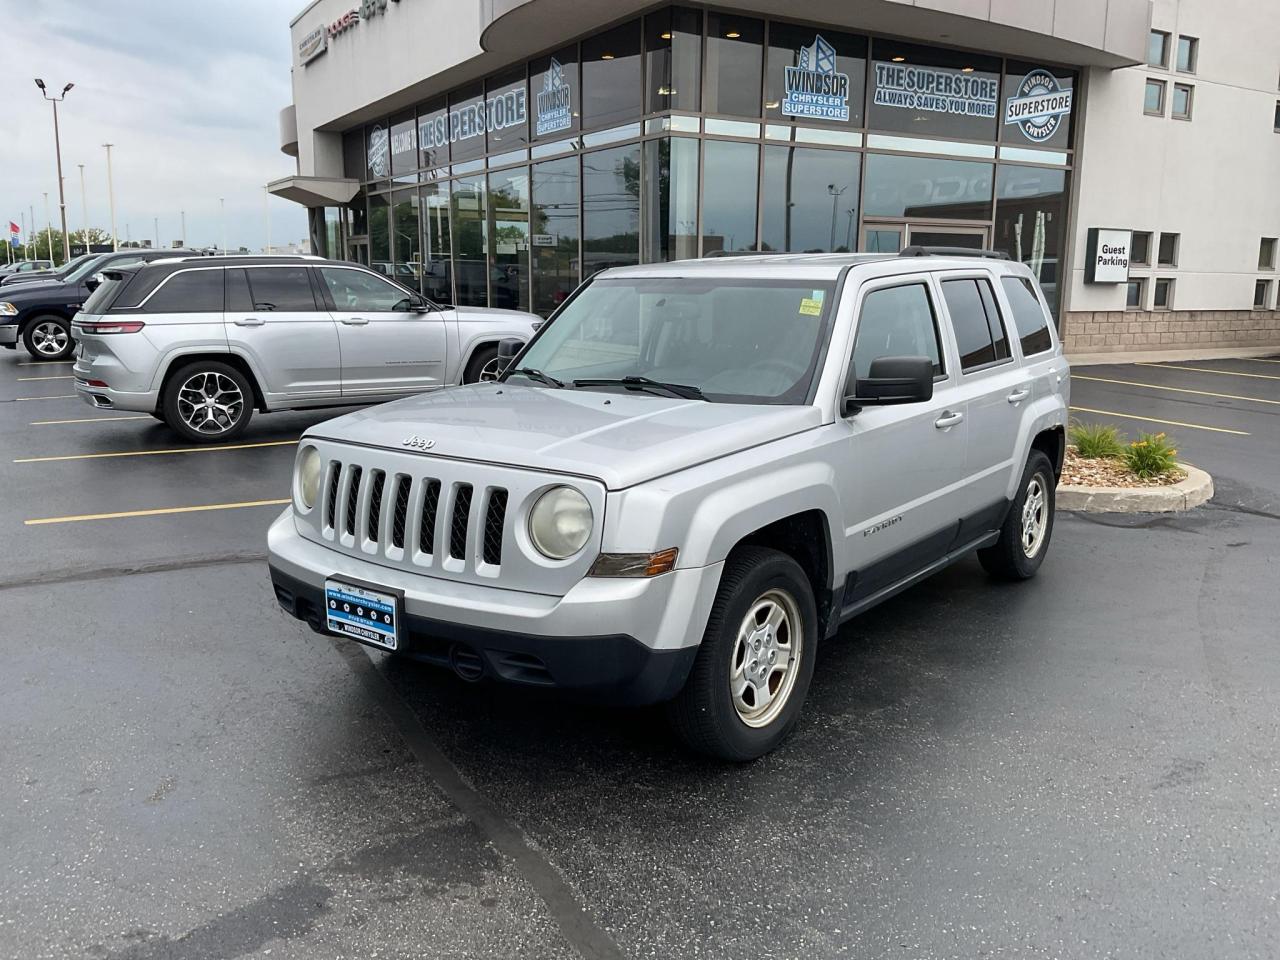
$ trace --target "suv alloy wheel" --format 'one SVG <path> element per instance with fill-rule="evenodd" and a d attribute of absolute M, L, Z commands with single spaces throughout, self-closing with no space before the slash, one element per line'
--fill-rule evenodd
<path fill-rule="evenodd" d="M 52 315 L 37 316 L 27 324 L 23 336 L 25 346 L 32 357 L 38 360 L 53 361 L 62 360 L 69 356 L 74 348 L 74 342 L 71 337 L 70 324 L 63 318 Z"/>
<path fill-rule="evenodd" d="M 163 420 L 176 432 L 188 440 L 204 443 L 233 439 L 245 430 L 252 416 L 254 395 L 251 386 L 241 372 L 228 364 L 215 361 L 197 361 L 178 370 L 169 380 L 162 399 Z"/>
<path fill-rule="evenodd" d="M 984 569 L 995 578 L 1014 581 L 1029 579 L 1037 572 L 1045 557 L 1052 534 L 1054 520 L 1056 483 L 1053 467 L 1048 457 L 1041 450 L 1032 450 L 1022 476 L 1017 494 L 1004 523 L 999 539 L 993 546 L 978 551 L 978 557 Z"/>

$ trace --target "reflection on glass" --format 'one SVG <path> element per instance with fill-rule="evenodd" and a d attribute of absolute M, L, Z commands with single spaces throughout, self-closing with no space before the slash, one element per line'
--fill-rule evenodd
<path fill-rule="evenodd" d="M 485 101 L 483 83 L 477 82 L 455 90 L 449 97 L 446 131 L 453 161 L 469 160 L 484 155 L 486 147 L 485 126 Z"/>
<path fill-rule="evenodd" d="M 393 257 L 391 275 L 399 281 L 416 289 L 422 290 L 422 272 L 418 199 L 417 190 L 396 190 L 392 195 L 392 243 Z"/>
<path fill-rule="evenodd" d="M 702 12 L 675 6 L 647 16 L 644 21 L 644 41 L 648 83 L 645 100 L 645 112 L 655 112 L 673 109 L 699 111 L 700 95 Z"/>
<path fill-rule="evenodd" d="M 491 220 L 489 227 L 490 305 L 498 308 L 528 310 L 529 296 L 529 179 L 527 169 L 522 167 L 491 175 L 489 181 L 488 207 Z"/>
<path fill-rule="evenodd" d="M 533 165 L 532 171 L 532 200 L 531 247 L 533 276 L 532 295 L 532 311 L 546 317 L 566 299 L 578 283 L 579 251 L 579 161 L 575 156 Z"/>
<path fill-rule="evenodd" d="M 524 66 L 491 79 L 486 83 L 486 120 L 489 154 L 514 150 L 528 143 L 528 90 Z"/>
<path fill-rule="evenodd" d="M 760 90 L 762 81 L 763 41 L 764 30 L 762 21 L 734 14 L 713 12 L 707 14 L 707 28 L 705 78 L 705 112 L 758 118 L 761 114 Z"/>
<path fill-rule="evenodd" d="M 641 98 L 640 21 L 636 20 L 582 41 L 582 121 L 584 126 L 595 127 L 609 126 L 635 119 L 641 112 Z"/>
<path fill-rule="evenodd" d="M 418 133 L 419 167 L 428 168 L 443 166 L 449 162 L 448 127 L 448 113 L 445 101 L 441 98 L 427 105 L 418 112 Z"/>
<path fill-rule="evenodd" d="M 421 188 L 420 208 L 423 229 L 422 270 L 422 293 L 438 303 L 453 303 L 452 279 L 450 263 L 451 245 L 450 214 L 450 184 L 445 182 L 427 184 Z"/>
<path fill-rule="evenodd" d="M 877 39 L 873 41 L 869 116 L 867 125 L 872 129 L 929 137 L 936 136 L 992 141 L 996 139 L 1000 99 L 1001 63 L 999 59 L 961 52 L 919 46 L 890 40 Z"/>
<path fill-rule="evenodd" d="M 325 249 L 318 252 L 322 255 L 334 259 L 341 259 L 345 256 L 342 247 L 342 208 L 336 207 L 325 207 L 323 211 L 324 223 L 324 235 Z"/>
<path fill-rule="evenodd" d="M 396 177 L 413 173 L 418 167 L 418 158 L 415 114 L 411 110 L 394 118 L 390 126 L 390 146 L 391 174 Z"/>
<path fill-rule="evenodd" d="M 762 251 L 823 252 L 854 250 L 857 227 L 861 161 L 860 154 L 821 149 L 771 146 L 765 148 L 765 163 L 762 196 Z"/>
<path fill-rule="evenodd" d="M 874 229 L 868 228 L 865 233 L 864 252 L 873 253 L 896 254 L 902 249 L 902 229 Z"/>
<path fill-rule="evenodd" d="M 639 258 L 639 209 L 640 145 L 635 144 L 583 154 L 583 278 L 608 267 L 635 264 Z"/>
<path fill-rule="evenodd" d="M 647 142 L 645 146 L 646 238 L 645 262 L 659 262 L 693 258 L 698 256 L 697 236 L 698 141 L 686 138 L 669 138 Z"/>
<path fill-rule="evenodd" d="M 456 180 L 452 196 L 453 214 L 452 234 L 454 249 L 454 270 L 456 302 L 460 305 L 488 306 L 486 249 L 487 242 L 486 201 L 485 178 L 481 176 Z"/>
<path fill-rule="evenodd" d="M 756 205 L 754 201 L 758 177 L 759 147 L 755 144 L 710 140 L 705 142 L 705 164 L 709 174 L 704 181 L 702 237 L 704 255 L 720 251 L 738 251 L 755 249 Z"/>
<path fill-rule="evenodd" d="M 866 68 L 867 38 L 810 27 L 801 27 L 775 21 L 770 23 L 766 82 L 765 113 L 768 118 L 806 123 L 816 121 L 857 127 L 862 125 Z M 833 73 L 837 76 L 835 82 L 824 79 L 822 75 Z M 834 61 L 827 63 L 827 52 L 834 54 Z M 789 85 L 787 68 L 793 68 Z"/>
<path fill-rule="evenodd" d="M 370 264 L 372 268 L 386 275 L 391 273 L 391 260 L 388 207 L 388 195 L 382 194 L 370 196 L 368 203 L 368 222 L 370 249 Z"/>
<path fill-rule="evenodd" d="M 875 154 L 868 154 L 866 160 L 866 182 L 864 194 L 865 215 L 900 218 L 990 220 L 992 213 L 993 165 L 977 162 Z"/>
<path fill-rule="evenodd" d="M 1060 275 L 1066 212 L 1067 173 L 1063 170 L 1001 165 L 997 169 L 994 249 L 1007 253 L 1013 259 L 1027 264 L 1038 279 L 1055 318 L 1058 312 Z"/>

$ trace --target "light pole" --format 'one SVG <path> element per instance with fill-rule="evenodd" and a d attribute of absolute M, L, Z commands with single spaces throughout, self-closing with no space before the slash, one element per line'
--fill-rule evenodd
<path fill-rule="evenodd" d="M 180 211 L 181 231 L 181 245 L 185 250 L 186 246 L 185 212 L 185 211 Z"/>
<path fill-rule="evenodd" d="M 48 256 L 51 262 L 54 258 L 52 246 L 51 227 L 51 218 L 49 212 L 49 196 L 48 192 L 44 192 L 43 194 L 46 217 L 46 236 Z"/>
<path fill-rule="evenodd" d="M 89 242 L 87 208 L 87 194 L 85 184 L 84 164 L 80 162 L 79 167 L 82 198 L 82 219 L 83 239 L 85 246 L 85 252 L 88 253 Z"/>
<path fill-rule="evenodd" d="M 154 239 L 155 249 L 159 249 L 160 245 L 159 241 L 158 224 L 158 217 L 154 217 L 153 221 Z"/>
<path fill-rule="evenodd" d="M 113 253 L 119 250 L 118 240 L 115 208 L 111 158 L 111 149 L 114 144 L 108 143 L 103 145 L 106 150 L 106 158 L 110 214 Z"/>
<path fill-rule="evenodd" d="M 227 251 L 226 246 L 225 204 L 225 198 L 219 198 L 220 208 L 221 242 L 221 253 L 225 256 Z"/>
<path fill-rule="evenodd" d="M 65 194 L 63 186 L 60 147 L 60 140 L 57 109 L 58 103 L 63 101 L 66 95 L 73 87 L 74 83 L 67 83 L 59 96 L 53 97 L 48 94 L 42 79 L 36 78 L 35 82 L 45 99 L 52 102 L 55 138 L 55 145 L 59 191 L 59 201 L 64 250 L 64 262 L 70 258 L 69 249 L 69 239 L 67 229 Z M 50 249 L 50 260 L 53 256 Z"/>
<path fill-rule="evenodd" d="M 837 208 L 840 196 L 848 189 L 847 185 L 837 190 L 834 184 L 830 184 L 826 187 L 828 192 L 832 197 L 832 208 L 830 238 L 828 250 L 830 252 L 834 251 L 835 245 L 836 222 L 837 218 Z"/>

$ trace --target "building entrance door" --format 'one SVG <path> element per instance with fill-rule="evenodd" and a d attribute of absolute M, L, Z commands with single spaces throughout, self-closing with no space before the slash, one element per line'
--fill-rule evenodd
<path fill-rule="evenodd" d="M 346 259 L 364 266 L 369 266 L 370 260 L 370 249 L 369 242 L 367 237 L 349 239 L 347 243 Z"/>

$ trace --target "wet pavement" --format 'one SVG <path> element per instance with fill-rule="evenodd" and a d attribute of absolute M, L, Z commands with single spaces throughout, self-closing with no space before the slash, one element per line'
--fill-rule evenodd
<path fill-rule="evenodd" d="M 1215 474 L 1216 502 L 1182 517 L 1060 517 L 1042 575 L 1022 586 L 994 585 L 968 560 L 856 620 L 823 648 L 803 723 L 780 751 L 748 767 L 716 766 L 683 753 L 655 710 L 619 712 L 461 680 L 320 637 L 277 610 L 263 563 L 266 528 L 287 495 L 294 437 L 331 413 L 261 416 L 233 449 L 188 453 L 160 423 L 97 412 L 66 394 L 69 366 L 35 365 L 0 351 L 0 534 L 5 560 L 0 576 L 0 956 L 29 958 L 436 957 L 630 958 L 1271 957 L 1280 955 L 1280 654 L 1274 613 L 1280 551 L 1280 363 L 1251 360 L 1077 368 L 1073 416 L 1173 435 L 1185 458 Z"/>

